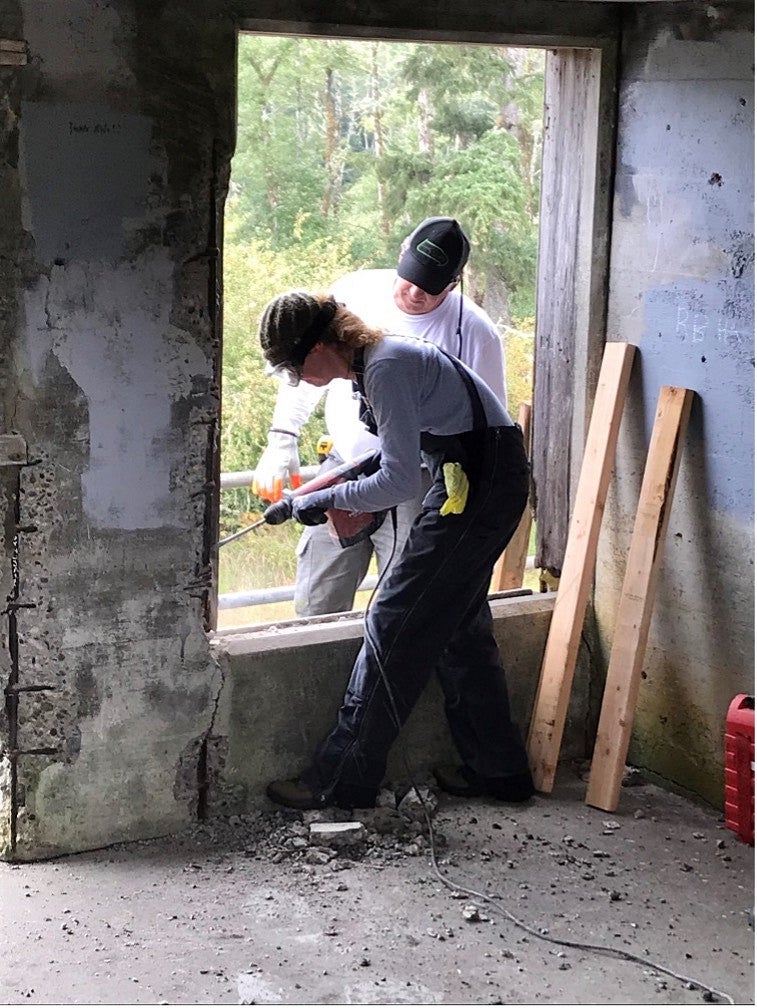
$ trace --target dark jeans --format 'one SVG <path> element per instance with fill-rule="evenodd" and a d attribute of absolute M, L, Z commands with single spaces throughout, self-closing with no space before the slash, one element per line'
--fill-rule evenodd
<path fill-rule="evenodd" d="M 494 635 L 487 595 L 494 563 L 516 529 L 528 497 L 528 467 L 520 427 L 502 427 L 466 435 L 470 472 L 476 473 L 463 513 L 440 516 L 439 509 L 447 496 L 441 467 L 446 457 L 439 452 L 425 456 L 434 481 L 402 552 L 366 615 L 366 638 L 356 659 L 338 720 L 301 779 L 326 801 L 363 807 L 373 804 L 385 772 L 389 749 L 435 669 L 439 678 L 452 737 L 464 763 L 483 777 L 502 777 L 525 772 L 529 763 L 519 730 L 512 721 L 504 671 Z"/>

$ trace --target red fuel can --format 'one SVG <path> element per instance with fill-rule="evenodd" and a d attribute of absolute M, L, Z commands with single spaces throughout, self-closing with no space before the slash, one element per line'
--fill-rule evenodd
<path fill-rule="evenodd" d="M 754 768 L 755 764 L 754 741 L 754 697 L 739 693 L 732 701 L 727 712 L 725 743 L 725 825 L 735 832 L 744 842 L 754 845 Z"/>

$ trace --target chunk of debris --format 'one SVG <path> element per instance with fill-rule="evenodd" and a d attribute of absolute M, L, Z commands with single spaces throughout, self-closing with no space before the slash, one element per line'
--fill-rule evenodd
<path fill-rule="evenodd" d="M 307 828 L 314 823 L 330 823 L 351 821 L 352 815 L 349 811 L 336 808 L 324 808 L 326 809 L 309 810 L 302 813 L 302 822 Z"/>
<path fill-rule="evenodd" d="M 396 797 L 392 791 L 386 788 L 381 788 L 376 799 L 376 808 L 387 808 L 396 809 L 397 805 Z"/>
<path fill-rule="evenodd" d="M 364 841 L 367 835 L 364 825 L 358 821 L 350 821 L 346 822 L 315 822 L 310 824 L 310 840 L 311 844 L 331 846 L 335 847 L 352 845 Z"/>
<path fill-rule="evenodd" d="M 382 806 L 368 810 L 361 816 L 361 820 L 367 829 L 381 835 L 386 835 L 394 833 L 402 833 L 406 828 L 406 822 L 395 808 L 391 808 L 387 806 Z"/>
<path fill-rule="evenodd" d="M 314 865 L 324 865 L 329 863 L 334 856 L 334 852 L 318 847 L 312 847 L 307 850 L 304 857 L 306 863 Z"/>
<path fill-rule="evenodd" d="M 404 817 L 413 821 L 421 822 L 425 821 L 427 815 L 432 818 L 438 809 L 438 799 L 429 788 L 418 788 L 412 787 L 398 804 L 397 808 Z"/>
<path fill-rule="evenodd" d="M 464 907 L 462 913 L 463 919 L 469 922 L 484 922 L 490 920 L 487 916 L 481 912 L 477 906 L 473 904 L 469 904 Z"/>

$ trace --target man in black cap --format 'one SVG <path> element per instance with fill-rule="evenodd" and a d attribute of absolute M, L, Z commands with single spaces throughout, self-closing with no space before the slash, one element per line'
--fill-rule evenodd
<path fill-rule="evenodd" d="M 449 217 L 434 217 L 424 220 L 403 243 L 396 270 L 361 270 L 344 276 L 332 286 L 332 295 L 370 324 L 390 332 L 424 339 L 459 358 L 483 379 L 506 408 L 504 355 L 500 336 L 487 313 L 455 287 L 461 282 L 470 251 L 469 240 L 457 220 Z M 428 486 L 428 475 L 416 498 L 404 502 L 396 508 L 396 526 L 389 521 L 368 539 L 343 550 L 322 526 L 305 529 L 298 546 L 295 609 L 300 617 L 351 610 L 356 590 L 365 576 L 375 550 L 379 572 L 383 571 L 401 548 Z M 305 382 L 295 388 L 282 384 L 278 395 L 266 449 L 256 467 L 252 490 L 269 501 L 279 499 L 286 483 L 299 486 L 299 456 L 296 443 L 302 427 L 323 395 L 324 388 L 311 388 Z M 352 384 L 338 379 L 330 383 L 326 403 L 326 423 L 333 446 L 328 466 L 347 460 L 378 444 L 360 421 Z"/>
<path fill-rule="evenodd" d="M 461 275 L 462 267 L 467 261 L 470 251 L 469 241 L 456 220 L 443 217 L 433 217 L 425 220 L 418 226 L 403 244 L 397 271 L 401 278 L 431 297 L 439 296 L 451 283 L 450 274 L 454 274 L 453 280 Z"/>

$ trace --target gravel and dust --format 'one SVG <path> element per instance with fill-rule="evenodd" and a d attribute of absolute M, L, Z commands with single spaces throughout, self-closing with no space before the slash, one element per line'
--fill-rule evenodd
<path fill-rule="evenodd" d="M 400 812 L 388 794 L 383 807 L 330 818 L 359 821 L 364 828 L 310 829 L 330 816 L 274 810 L 200 823 L 181 834 L 33 864 L 0 864 L 0 1004 L 174 1004 L 229 1004 L 640 1004 L 754 1003 L 754 852 L 726 828 L 718 812 L 630 777 L 616 814 L 585 806 L 585 772 L 572 767 L 562 773 L 553 792 L 519 807 L 478 799 L 455 799 L 418 786 L 432 815 L 436 869 L 422 806 L 410 800 Z M 614 952 L 578 947 L 601 946 Z"/>

